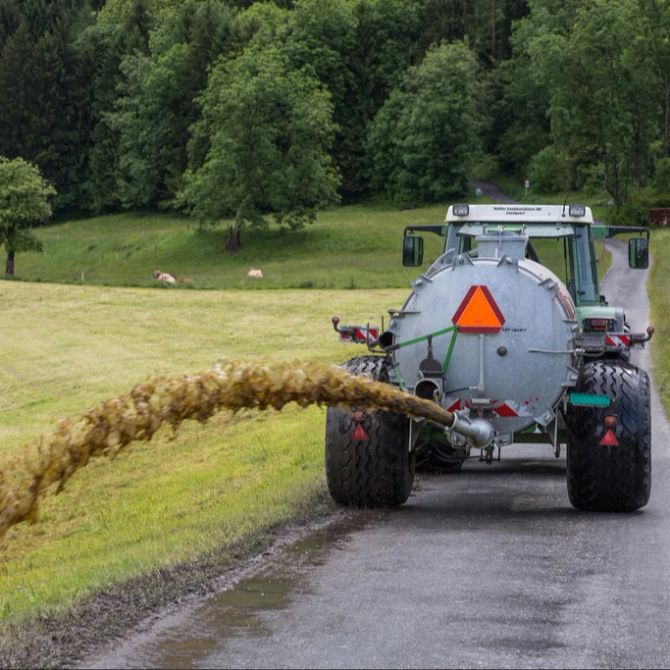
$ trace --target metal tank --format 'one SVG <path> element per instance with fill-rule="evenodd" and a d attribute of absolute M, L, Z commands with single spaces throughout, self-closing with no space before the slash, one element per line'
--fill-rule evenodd
<path fill-rule="evenodd" d="M 486 419 L 496 431 L 498 444 L 510 440 L 512 434 L 535 424 L 546 427 L 554 420 L 556 406 L 566 386 L 574 386 L 577 376 L 574 338 L 576 334 L 575 306 L 569 293 L 558 277 L 545 267 L 525 257 L 528 236 L 498 229 L 477 237 L 477 251 L 461 255 L 445 254 L 412 283 L 413 290 L 400 311 L 391 312 L 386 351 L 392 355 L 391 379 L 404 389 L 426 398 L 433 398 L 449 411 L 470 409 L 471 415 Z"/>

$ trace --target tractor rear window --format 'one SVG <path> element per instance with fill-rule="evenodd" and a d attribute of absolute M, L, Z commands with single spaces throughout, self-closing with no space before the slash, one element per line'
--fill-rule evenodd
<path fill-rule="evenodd" d="M 594 303 L 599 301 L 596 261 L 586 225 L 565 226 L 567 230 L 561 230 L 561 235 L 554 237 L 549 236 L 551 228 L 543 224 L 532 230 L 532 226 L 525 227 L 530 236 L 526 257 L 547 267 L 564 282 L 576 303 Z M 446 249 L 453 248 L 460 253 L 467 252 L 474 256 L 478 255 L 476 235 L 483 233 L 482 224 L 467 225 L 460 227 L 450 226 L 446 242 Z M 532 232 L 537 232 L 539 236 L 534 236 Z"/>

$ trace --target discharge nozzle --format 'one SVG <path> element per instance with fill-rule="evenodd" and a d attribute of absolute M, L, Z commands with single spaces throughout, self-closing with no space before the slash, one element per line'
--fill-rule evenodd
<path fill-rule="evenodd" d="M 444 428 L 446 433 L 454 432 L 465 436 L 473 447 L 478 448 L 483 448 L 491 444 L 494 438 L 494 429 L 491 423 L 483 419 L 470 419 L 468 415 L 469 410 L 463 410 L 459 412 L 453 412 L 453 421 L 450 426 Z"/>

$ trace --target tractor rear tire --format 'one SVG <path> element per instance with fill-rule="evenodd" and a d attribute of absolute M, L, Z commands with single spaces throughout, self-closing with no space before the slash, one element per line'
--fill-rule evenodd
<path fill-rule="evenodd" d="M 599 360 L 583 366 L 575 390 L 582 393 L 607 394 L 613 399 L 609 408 L 572 407 L 568 415 L 567 484 L 570 502 L 578 509 L 612 512 L 630 512 L 643 507 L 649 501 L 651 486 L 651 438 L 650 387 L 647 373 L 628 363 L 610 360 Z M 605 415 L 616 415 L 617 421 L 615 431 L 619 446 L 602 446 L 600 442 L 606 430 L 602 421 Z"/>
<path fill-rule="evenodd" d="M 330 494 L 337 503 L 350 507 L 382 508 L 400 506 L 410 497 L 414 476 L 414 453 L 409 451 L 409 418 L 400 414 L 378 410 L 365 412 L 361 424 L 368 438 L 354 441 L 353 434 L 356 425 L 352 418 L 352 410 L 332 407 L 327 409 L 325 452 L 326 478 Z M 368 376 L 376 381 L 389 382 L 389 360 L 380 356 L 363 356 L 349 359 L 344 366 L 351 374 Z"/>

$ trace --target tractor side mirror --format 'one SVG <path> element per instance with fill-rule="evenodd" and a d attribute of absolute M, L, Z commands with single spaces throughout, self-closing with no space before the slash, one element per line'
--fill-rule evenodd
<path fill-rule="evenodd" d="M 405 235 L 403 239 L 402 262 L 403 266 L 413 267 L 420 266 L 423 262 L 423 238 L 415 235 Z"/>
<path fill-rule="evenodd" d="M 628 241 L 628 257 L 629 267 L 635 269 L 646 269 L 649 265 L 649 260 L 648 239 L 640 237 L 641 238 L 633 238 Z"/>

